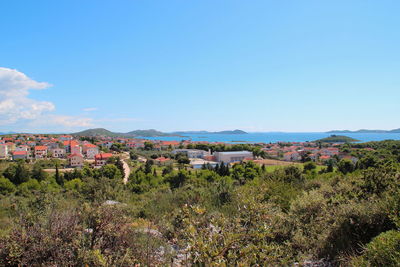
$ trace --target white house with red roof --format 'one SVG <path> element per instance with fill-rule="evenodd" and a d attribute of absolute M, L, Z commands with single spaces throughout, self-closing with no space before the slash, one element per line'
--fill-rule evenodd
<path fill-rule="evenodd" d="M 72 154 L 68 156 L 69 165 L 72 167 L 82 167 L 84 163 L 83 155 L 81 154 Z"/>
<path fill-rule="evenodd" d="M 284 155 L 284 160 L 287 161 L 297 161 L 301 159 L 301 156 L 298 152 L 294 151 L 289 151 L 291 152 L 286 152 Z"/>
<path fill-rule="evenodd" d="M 95 157 L 95 155 L 99 154 L 99 149 L 96 145 L 89 143 L 83 145 L 83 152 L 85 156 L 86 154 L 86 158 L 90 159 L 94 159 Z"/>
<path fill-rule="evenodd" d="M 70 153 L 73 154 L 82 154 L 82 147 L 78 145 L 73 145 L 75 146 L 71 146 L 70 149 Z"/>
<path fill-rule="evenodd" d="M 42 158 L 46 158 L 47 156 L 48 148 L 45 146 L 35 146 L 34 149 L 34 155 L 36 159 Z"/>
<path fill-rule="evenodd" d="M 63 144 L 66 151 L 66 153 L 72 153 L 71 150 L 71 148 L 75 146 L 79 146 L 79 143 L 75 140 L 70 140 L 66 141 L 63 141 Z"/>

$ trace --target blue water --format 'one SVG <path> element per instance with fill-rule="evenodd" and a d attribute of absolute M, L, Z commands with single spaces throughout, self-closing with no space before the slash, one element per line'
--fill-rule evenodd
<path fill-rule="evenodd" d="M 195 141 L 199 141 L 237 143 L 265 143 L 288 142 L 300 142 L 313 141 L 333 135 L 330 133 L 321 133 L 317 132 L 303 133 L 292 133 L 272 132 L 267 133 L 259 133 L 237 134 L 233 135 L 225 134 L 184 134 L 184 136 L 155 137 L 141 137 L 144 139 L 154 140 L 173 141 L 190 140 Z M 345 135 L 361 141 L 362 142 L 389 140 L 387 139 L 400 140 L 400 133 L 345 133 L 336 135 Z"/>

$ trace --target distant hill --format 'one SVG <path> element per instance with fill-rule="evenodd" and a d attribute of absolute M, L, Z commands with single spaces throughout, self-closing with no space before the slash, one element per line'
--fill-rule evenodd
<path fill-rule="evenodd" d="M 315 142 L 328 143 L 348 143 L 360 141 L 358 140 L 350 137 L 338 135 L 332 135 L 329 137 L 323 138 L 315 141 Z"/>
<path fill-rule="evenodd" d="M 126 133 L 125 135 L 130 136 L 135 136 L 150 137 L 154 137 L 169 136 L 173 136 L 173 134 L 166 133 L 158 131 L 154 129 L 151 129 L 147 130 L 137 130 Z"/>
<path fill-rule="evenodd" d="M 218 132 L 201 131 L 183 131 L 175 132 L 172 134 L 247 134 L 247 132 L 240 130 L 236 129 L 236 130 L 216 131 Z"/>
<path fill-rule="evenodd" d="M 93 129 L 88 129 L 80 132 L 74 133 L 72 133 L 72 135 L 79 136 L 105 136 L 112 137 L 123 136 L 123 134 L 121 133 L 115 133 L 103 128 L 97 128 Z"/>
<path fill-rule="evenodd" d="M 375 130 L 361 129 L 356 131 L 344 130 L 333 130 L 326 133 L 400 133 L 400 127 L 399 129 L 387 130 Z"/>
<path fill-rule="evenodd" d="M 112 132 L 106 129 L 102 128 L 97 128 L 93 129 L 88 129 L 80 132 L 74 133 L 72 133 L 72 135 L 79 136 L 97 136 L 118 137 L 153 137 L 168 136 L 172 136 L 172 134 L 164 133 L 153 129 L 145 130 L 137 130 L 126 133 L 122 133 Z"/>

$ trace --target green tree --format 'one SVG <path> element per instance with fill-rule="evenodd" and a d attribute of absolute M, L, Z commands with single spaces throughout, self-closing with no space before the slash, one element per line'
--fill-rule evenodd
<path fill-rule="evenodd" d="M 32 175 L 31 173 L 32 178 L 33 178 L 39 181 L 39 182 L 45 180 L 46 180 L 47 176 L 48 176 L 46 172 L 44 171 L 42 166 L 39 164 L 35 163 L 33 166 L 32 171 Z"/>
<path fill-rule="evenodd" d="M 5 194 L 9 194 L 15 192 L 16 188 L 14 184 L 9 180 L 7 178 L 1 177 L 0 178 L 0 194 L 7 195 Z"/>
<path fill-rule="evenodd" d="M 305 172 L 315 170 L 317 166 L 316 165 L 314 162 L 310 161 L 309 161 L 305 163 L 304 163 L 303 167 Z"/>
<path fill-rule="evenodd" d="M 337 167 L 338 167 L 338 170 L 344 174 L 350 173 L 354 171 L 355 167 L 353 162 L 351 160 L 347 159 L 344 159 L 340 160 Z"/>

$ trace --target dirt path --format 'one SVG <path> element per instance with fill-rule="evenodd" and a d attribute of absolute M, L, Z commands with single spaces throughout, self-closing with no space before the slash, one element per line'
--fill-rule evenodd
<path fill-rule="evenodd" d="M 125 160 L 129 158 L 129 154 L 126 152 L 124 152 L 121 156 L 121 160 L 123 164 L 124 173 L 124 177 L 123 182 L 125 184 L 127 184 L 131 171 L 130 167 L 129 166 Z"/>

